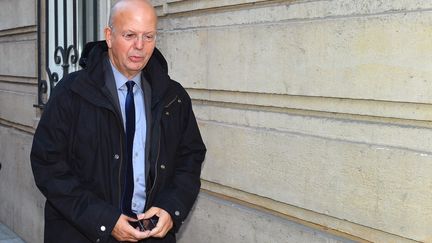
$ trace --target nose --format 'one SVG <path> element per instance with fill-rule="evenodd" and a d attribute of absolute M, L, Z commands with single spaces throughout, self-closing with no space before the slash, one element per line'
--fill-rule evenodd
<path fill-rule="evenodd" d="M 135 42 L 135 48 L 138 49 L 143 49 L 144 47 L 144 40 L 141 38 L 137 38 Z"/>

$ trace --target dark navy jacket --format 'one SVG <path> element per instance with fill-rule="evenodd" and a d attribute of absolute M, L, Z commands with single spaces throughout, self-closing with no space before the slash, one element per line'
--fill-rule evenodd
<path fill-rule="evenodd" d="M 117 102 L 110 94 L 104 76 L 103 58 L 108 54 L 105 42 L 96 42 L 86 47 L 81 63 L 84 69 L 67 75 L 56 87 L 44 111 L 34 136 L 31 154 L 31 163 L 36 183 L 47 200 L 45 208 L 45 242 L 117 242 L 110 234 L 121 213 L 120 204 L 125 168 L 125 137 L 121 114 L 116 106 Z M 156 48 L 143 73 L 151 88 L 151 117 L 148 140 L 146 144 L 150 146 L 146 161 L 147 173 L 147 189 L 146 210 L 152 206 L 160 207 L 170 213 L 174 223 L 174 229 L 162 240 L 147 240 L 143 242 L 175 242 L 175 234 L 190 211 L 200 189 L 200 173 L 206 150 L 204 145 L 192 110 L 190 98 L 182 86 L 169 78 L 166 61 Z"/>

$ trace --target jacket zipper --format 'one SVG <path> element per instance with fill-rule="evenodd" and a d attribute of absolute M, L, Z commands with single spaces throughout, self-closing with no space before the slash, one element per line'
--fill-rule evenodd
<path fill-rule="evenodd" d="M 148 194 L 148 199 L 152 198 L 151 197 L 151 195 L 156 185 L 157 180 L 158 176 L 158 165 L 160 153 L 161 135 L 159 131 L 158 144 L 158 152 L 156 157 L 155 166 L 155 178 L 154 178 L 152 186 Z M 176 95 L 168 104 L 164 106 L 164 108 L 168 108 L 170 106 L 177 100 L 178 96 Z M 145 210 L 147 210 L 148 202 L 148 200 L 146 200 L 146 203 Z"/>
<path fill-rule="evenodd" d="M 123 160 L 123 137 L 122 132 L 119 133 L 120 145 L 119 164 L 118 183 L 118 204 L 121 209 L 122 201 L 122 193 L 121 180 L 121 176 Z M 121 121 L 117 115 L 117 113 L 113 111 L 114 116 L 116 117 L 117 123 L 119 126 L 121 131 L 124 131 L 121 129 L 124 129 Z"/>
<path fill-rule="evenodd" d="M 158 175 L 158 164 L 160 153 L 160 145 L 161 141 L 160 136 L 161 136 L 159 133 L 158 146 L 158 151 L 155 163 L 155 178 L 154 178 L 152 186 L 148 194 L 148 199 L 151 197 L 151 193 L 152 193 L 155 187 Z M 148 205 L 148 201 L 147 199 L 146 201 L 146 205 L 147 203 Z M 146 206 L 145 208 L 147 209 L 147 205 Z"/>
<path fill-rule="evenodd" d="M 122 167 L 123 157 L 123 139 L 122 141 L 123 137 L 121 132 L 120 135 L 120 145 L 121 143 L 120 150 L 120 163 L 119 167 L 118 182 L 119 187 L 118 194 L 118 201 L 120 207 L 122 203 L 122 195 L 121 178 Z"/>
<path fill-rule="evenodd" d="M 173 104 L 177 98 L 178 96 L 177 95 L 172 99 L 174 100 L 171 100 L 166 106 L 165 104 L 165 108 L 167 108 Z"/>

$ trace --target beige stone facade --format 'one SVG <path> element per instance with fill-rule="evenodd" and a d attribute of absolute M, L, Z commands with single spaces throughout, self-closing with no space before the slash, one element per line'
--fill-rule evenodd
<path fill-rule="evenodd" d="M 202 174 L 202 190 L 194 209 L 179 235 L 179 242 L 205 243 L 237 242 L 432 242 L 432 2 L 423 0 L 272 0 L 153 0 L 159 15 L 158 46 L 168 60 L 171 77 L 184 85 L 193 99 L 194 108 L 208 151 Z M 37 35 L 36 0 L 0 1 L 0 164 L 0 221 L 8 225 L 28 242 L 42 242 L 44 200 L 34 185 L 28 159 L 32 136 L 40 111 L 32 106 L 37 102 Z"/>

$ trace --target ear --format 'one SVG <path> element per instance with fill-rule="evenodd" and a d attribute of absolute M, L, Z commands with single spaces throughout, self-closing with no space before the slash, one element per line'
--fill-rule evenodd
<path fill-rule="evenodd" d="M 105 27 L 104 32 L 105 38 L 108 48 L 112 48 L 111 47 L 112 30 L 110 27 Z"/>

